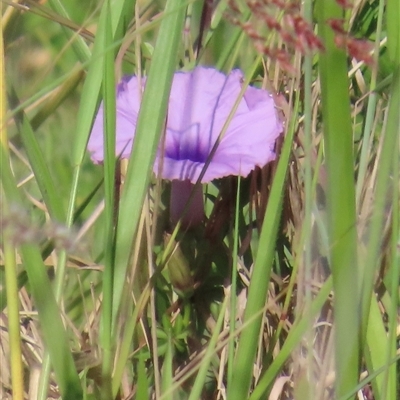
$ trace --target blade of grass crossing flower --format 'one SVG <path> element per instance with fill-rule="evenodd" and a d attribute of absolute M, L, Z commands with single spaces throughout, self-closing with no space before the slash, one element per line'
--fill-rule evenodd
<path fill-rule="evenodd" d="M 328 228 L 330 241 L 330 257 L 335 295 L 334 300 L 335 326 L 335 351 L 336 375 L 335 388 L 337 397 L 351 390 L 358 383 L 359 355 L 359 333 L 358 294 L 354 287 L 357 281 L 357 240 L 355 200 L 353 150 L 349 92 L 348 86 L 346 54 L 334 44 L 334 34 L 327 22 L 330 18 L 343 18 L 343 10 L 335 0 L 319 0 L 316 5 L 319 31 L 325 46 L 325 52 L 320 54 L 319 61 L 321 86 L 324 139 L 328 180 L 327 189 Z"/>
<path fill-rule="evenodd" d="M 111 381 L 112 367 L 113 363 L 111 358 L 113 353 L 111 335 L 112 307 L 112 296 L 114 269 L 113 261 L 114 257 L 114 203 L 116 162 L 115 153 L 116 102 L 115 86 L 114 53 L 111 46 L 112 42 L 111 19 L 109 0 L 105 1 L 105 11 L 102 15 L 101 25 L 104 29 L 104 71 L 103 88 L 104 110 L 104 147 L 105 151 L 104 158 L 105 213 L 105 221 L 106 225 L 104 246 L 105 250 L 105 255 L 103 281 L 102 291 L 103 295 L 101 329 L 100 333 L 103 352 L 102 377 L 102 398 L 106 400 L 112 397 Z"/>
<path fill-rule="evenodd" d="M 165 16 L 162 21 L 158 35 L 148 76 L 137 123 L 135 138 L 120 203 L 117 232 L 113 297 L 113 321 L 114 323 L 119 308 L 132 244 L 142 210 L 142 206 L 154 160 L 156 151 L 164 125 L 172 79 L 176 64 L 178 51 L 182 33 L 185 12 L 185 8 L 180 0 L 168 0 L 165 7 Z"/>
<path fill-rule="evenodd" d="M 82 398 L 82 392 L 79 379 L 74 364 L 69 347 L 69 339 L 64 327 L 57 304 L 55 300 L 51 285 L 39 249 L 34 245 L 24 243 L 21 247 L 21 252 L 23 264 L 27 273 L 35 306 L 38 311 L 38 316 L 45 345 L 50 355 L 51 361 L 59 388 L 63 399 L 74 400 Z M 7 155 L 4 150 L 3 146 L 1 146 L 1 159 L 3 163 L 0 173 L 1 180 L 8 203 L 23 206 L 23 200 L 19 191 L 12 173 Z"/>
<path fill-rule="evenodd" d="M 233 376 L 230 387 L 228 387 L 228 396 L 229 400 L 242 400 L 247 398 L 249 389 L 251 384 L 253 365 L 258 343 L 258 339 L 263 315 L 259 312 L 264 308 L 271 270 L 275 253 L 275 246 L 281 211 L 284 186 L 295 128 L 295 119 L 292 119 L 292 123 L 285 138 L 276 173 L 272 185 L 259 242 L 262 243 L 258 248 L 253 269 L 248 295 L 243 324 L 247 325 L 241 334 L 238 345 L 233 372 Z"/>
<path fill-rule="evenodd" d="M 231 275 L 232 277 L 230 295 L 231 298 L 230 303 L 230 321 L 229 325 L 231 338 L 233 338 L 236 325 L 236 307 L 237 303 L 236 299 L 237 293 L 237 266 L 239 231 L 239 213 L 240 193 L 241 179 L 239 175 L 238 180 L 236 198 L 235 220 L 234 235 L 234 239 L 232 259 L 232 270 Z M 233 370 L 235 344 L 235 340 L 230 340 L 228 348 L 228 387 L 232 378 Z"/>
<path fill-rule="evenodd" d="M 87 77 L 82 91 L 81 102 L 78 113 L 75 143 L 73 155 L 74 169 L 73 180 L 70 194 L 69 205 L 67 215 L 67 225 L 70 226 L 73 222 L 73 218 L 76 198 L 81 166 L 83 160 L 92 123 L 97 104 L 98 98 L 103 77 L 103 62 L 99 62 L 105 49 L 104 47 L 106 42 L 105 34 L 105 14 L 107 14 L 108 4 L 104 2 L 101 14 L 100 21 L 104 21 L 98 26 Z M 113 5 L 111 12 L 114 23 L 113 35 L 115 34 L 117 25 L 125 16 L 122 14 L 125 9 L 124 4 L 128 4 L 130 1 L 118 0 Z M 110 283 L 111 278 L 107 275 L 105 285 Z M 107 43 L 111 45 L 110 40 L 107 39 Z M 111 73 L 107 70 L 107 77 Z M 108 136 L 110 141 L 111 136 L 110 133 Z M 106 302 L 103 306 L 107 307 Z"/>
<path fill-rule="evenodd" d="M 102 53 L 104 50 L 104 27 L 98 26 L 95 40 L 86 80 L 83 87 L 80 104 L 78 112 L 75 143 L 73 160 L 75 166 L 79 166 L 82 162 L 84 156 L 89 135 L 97 103 L 103 76 L 103 64 L 100 60 L 102 59 Z M 126 16 L 122 13 L 129 7 L 125 7 L 124 4 L 134 4 L 135 0 L 115 0 L 111 11 L 113 23 L 113 37 L 115 36 L 118 24 Z M 102 13 L 105 8 L 105 4 L 103 4 Z"/>

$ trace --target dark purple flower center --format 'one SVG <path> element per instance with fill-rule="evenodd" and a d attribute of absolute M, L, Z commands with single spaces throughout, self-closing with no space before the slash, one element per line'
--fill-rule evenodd
<path fill-rule="evenodd" d="M 167 157 L 176 160 L 188 160 L 201 163 L 205 162 L 208 156 L 209 149 L 201 149 L 200 130 L 200 125 L 196 123 L 191 125 L 183 131 L 177 131 L 172 129 L 168 129 L 168 133 L 172 140 L 167 143 L 165 151 Z"/>

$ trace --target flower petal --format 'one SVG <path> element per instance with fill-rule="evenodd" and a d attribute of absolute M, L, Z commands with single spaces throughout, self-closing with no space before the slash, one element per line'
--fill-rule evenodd
<path fill-rule="evenodd" d="M 132 77 L 124 77 L 117 87 L 116 104 L 117 108 L 116 113 L 116 155 L 126 159 L 130 156 L 140 105 L 141 94 L 137 77 Z M 91 135 L 88 144 L 88 149 L 91 154 L 92 160 L 97 163 L 103 162 L 104 158 L 103 139 L 103 103 L 101 103 L 93 125 Z M 142 77 L 142 86 L 144 86 L 146 79 Z"/>
<path fill-rule="evenodd" d="M 234 70 L 227 76 L 212 68 L 198 67 L 190 72 L 179 72 L 175 73 L 170 95 L 165 140 L 165 144 L 160 147 L 153 171 L 158 174 L 162 164 L 162 178 L 172 180 L 188 180 L 195 183 L 205 165 L 211 151 L 227 120 L 242 89 L 243 74 L 238 70 Z M 275 158 L 274 149 L 275 141 L 282 130 L 272 97 L 267 91 L 248 86 L 229 125 L 202 179 L 202 183 L 230 175 L 246 176 L 257 166 L 261 167 Z M 117 87 L 117 138 L 116 142 L 117 154 L 124 158 L 130 155 L 138 113 L 140 108 L 141 89 L 136 77 L 124 79 Z M 101 162 L 103 158 L 103 113 L 101 105 L 95 121 L 88 147 L 94 162 Z M 164 155 L 160 150 L 164 146 Z M 146 83 L 143 77 L 142 86 Z"/>

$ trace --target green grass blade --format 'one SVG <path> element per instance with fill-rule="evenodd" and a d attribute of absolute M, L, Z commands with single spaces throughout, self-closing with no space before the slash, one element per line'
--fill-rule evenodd
<path fill-rule="evenodd" d="M 228 302 L 229 298 L 225 297 L 224 303 L 222 305 L 219 314 L 218 319 L 214 328 L 212 336 L 208 344 L 207 349 L 205 353 L 203 358 L 193 386 L 191 389 L 190 395 L 188 400 L 196 400 L 201 398 L 202 391 L 207 377 L 207 374 L 211 360 L 215 352 L 215 349 L 218 343 L 218 338 L 221 331 Z M 234 336 L 231 336 L 233 341 Z"/>
<path fill-rule="evenodd" d="M 239 175 L 238 180 L 236 198 L 235 221 L 234 235 L 233 252 L 232 257 L 233 261 L 232 264 L 230 296 L 230 323 L 229 321 L 230 336 L 234 338 L 234 334 L 236 326 L 237 292 L 237 268 L 239 241 L 239 214 L 240 194 L 241 180 Z M 228 347 L 228 366 L 227 370 L 228 372 L 227 376 L 228 386 L 231 381 L 233 373 L 234 358 L 235 350 L 235 340 L 230 340 Z"/>
<path fill-rule="evenodd" d="M 166 353 L 163 362 L 162 370 L 161 391 L 163 400 L 174 400 L 174 394 L 171 389 L 173 385 L 173 354 L 172 333 L 170 332 L 168 333 L 167 346 Z"/>
<path fill-rule="evenodd" d="M 8 326 L 10 353 L 11 375 L 13 400 L 24 400 L 23 386 L 23 370 L 21 344 L 20 329 L 19 302 L 18 294 L 17 275 L 16 277 L 17 266 L 15 254 L 16 254 L 16 250 L 12 244 L 13 239 L 5 237 L 6 233 L 2 231 L 1 235 L 4 240 L 3 245 L 4 256 L 7 294 L 7 306 Z M 0 212 L 3 213 L 5 209 L 1 208 Z"/>
<path fill-rule="evenodd" d="M 397 0 L 387 0 L 386 3 L 387 32 L 387 46 L 391 60 L 395 67 L 399 65 L 400 55 L 400 31 L 399 27 L 400 15 L 400 2 Z"/>
<path fill-rule="evenodd" d="M 368 348 L 364 353 L 368 371 L 371 373 L 376 370 L 380 366 L 384 365 L 387 361 L 387 356 L 391 346 L 385 328 L 376 298 L 373 296 L 371 300 L 370 312 L 369 316 L 366 339 Z M 372 381 L 372 385 L 375 399 L 378 400 L 389 398 L 387 399 L 395 398 L 395 387 L 392 380 L 388 388 L 387 396 L 383 396 L 384 385 L 384 381 L 387 376 L 386 374 L 380 374 Z M 392 395 L 388 395 L 389 392 Z"/>
<path fill-rule="evenodd" d="M 16 124 L 19 130 L 32 170 L 46 206 L 51 218 L 58 222 L 64 221 L 65 216 L 62 201 L 59 195 L 47 164 L 28 119 L 23 111 L 20 111 L 15 117 Z M 11 104 L 17 104 L 18 102 L 15 92 L 12 90 L 11 97 Z"/>
<path fill-rule="evenodd" d="M 275 253 L 275 242 L 280 219 L 284 187 L 294 133 L 294 118 L 292 124 L 285 138 L 276 173 L 272 185 L 259 242 L 262 243 L 258 248 L 252 274 L 243 324 L 248 326 L 244 329 L 240 337 L 234 366 L 232 382 L 228 390 L 228 396 L 229 400 L 242 400 L 246 398 L 251 384 L 253 364 L 257 348 L 261 322 L 263 315 L 259 313 L 263 308 L 265 303 L 271 269 Z"/>
<path fill-rule="evenodd" d="M 8 316 L 8 326 L 10 355 L 11 373 L 12 395 L 15 400 L 23 400 L 24 396 L 23 387 L 23 372 L 21 343 L 19 309 L 18 287 L 17 274 L 16 251 L 13 238 L 7 236 L 7 229 L 3 229 L 0 233 L 0 242 L 3 246 L 4 262 Z M 9 162 L 8 139 L 6 126 L 6 94 L 3 41 L 3 31 L 0 29 L 0 146 L 6 157 L 0 157 L 0 167 L 2 167 L 1 163 Z M 3 190 L 7 188 L 2 185 L 0 188 L 0 194 L 2 201 L 0 204 L 0 218 L 4 218 L 7 211 L 7 206 Z M 2 15 L 2 7 L 0 4 L 0 15 Z"/>
<path fill-rule="evenodd" d="M 380 254 L 381 249 L 384 225 L 386 222 L 385 213 L 386 201 L 389 188 L 394 185 L 391 181 L 391 171 L 393 164 L 393 158 L 399 154 L 394 151 L 398 148 L 400 129 L 400 118 L 399 114 L 400 102 L 400 65 L 394 73 L 386 128 L 384 133 L 383 144 L 379 162 L 377 177 L 373 214 L 371 219 L 369 240 L 364 265 L 364 272 L 362 300 L 361 304 L 362 308 L 362 331 L 364 335 L 367 332 L 370 312 L 370 299 L 374 283 L 375 273 L 379 266 Z M 374 346 L 373 341 L 370 345 Z"/>
<path fill-rule="evenodd" d="M 279 372 L 282 368 L 284 364 L 299 344 L 309 328 L 309 319 L 315 317 L 325 303 L 332 289 L 332 279 L 330 277 L 324 284 L 316 297 L 311 304 L 309 314 L 309 318 L 305 318 L 301 317 L 296 321 L 278 354 L 259 381 L 258 385 L 255 388 L 249 399 L 252 400 L 257 400 L 265 398 L 265 392 L 271 387 Z"/>
<path fill-rule="evenodd" d="M 393 190 L 392 230 L 391 241 L 391 248 L 392 260 L 388 277 L 389 282 L 391 282 L 388 286 L 388 290 L 390 297 L 390 307 L 388 311 L 389 322 L 388 329 L 388 340 L 387 357 L 386 364 L 391 367 L 385 372 L 383 390 L 382 388 L 383 398 L 389 398 L 394 397 L 399 394 L 399 382 L 397 376 L 399 372 L 395 365 L 390 365 L 391 359 L 395 358 L 397 353 L 397 340 L 398 312 L 399 296 L 398 283 L 400 280 L 400 252 L 398 251 L 400 239 L 400 209 L 399 178 L 400 178 L 398 153 L 395 152 L 393 166 L 393 181 L 394 185 Z"/>
<path fill-rule="evenodd" d="M 126 30 L 133 18 L 133 12 L 135 8 L 136 0 L 118 0 L 112 2 L 111 17 L 111 24 L 112 34 L 115 42 L 120 40 L 124 35 Z"/>
<path fill-rule="evenodd" d="M 148 383 L 146 371 L 145 360 L 143 355 L 139 355 L 139 357 L 137 367 L 137 390 L 136 395 L 137 400 L 148 400 L 148 388 L 149 384 Z"/>
<path fill-rule="evenodd" d="M 245 34 L 242 28 L 236 27 L 233 32 L 228 43 L 224 45 L 222 54 L 218 58 L 218 60 L 216 64 L 216 68 L 220 70 L 230 71 L 230 68 L 228 66 L 228 61 L 236 51 L 235 47 L 236 47 L 238 43 Z M 247 10 L 244 16 L 246 20 L 250 17 L 251 13 Z M 231 64 L 235 62 L 231 60 Z"/>
<path fill-rule="evenodd" d="M 112 296 L 114 269 L 113 261 L 114 255 L 114 211 L 115 183 L 116 160 L 115 153 L 116 99 L 114 61 L 114 53 L 111 46 L 113 38 L 112 35 L 110 5 L 109 0 L 107 0 L 103 9 L 99 26 L 105 32 L 104 37 L 104 72 L 103 87 L 104 109 L 104 178 L 105 200 L 105 224 L 106 224 L 104 245 L 105 251 L 103 282 L 102 290 L 103 294 L 101 332 L 100 331 L 103 353 L 102 376 L 102 399 L 110 399 L 112 396 L 111 379 L 113 364 L 112 354 L 113 354 L 111 337 L 112 313 Z"/>
<path fill-rule="evenodd" d="M 34 245 L 26 244 L 21 247 L 22 258 L 27 273 L 35 305 L 37 309 L 42 333 L 46 347 L 49 353 L 51 362 L 62 397 L 67 400 L 76 400 L 82 398 L 82 391 L 79 379 L 72 356 L 69 345 L 69 339 L 62 322 L 60 311 L 56 302 L 48 276 L 39 251 Z"/>
<path fill-rule="evenodd" d="M 135 138 L 132 153 L 130 159 L 123 192 L 121 198 L 118 221 L 113 299 L 113 313 L 115 318 L 119 308 L 133 239 L 140 217 L 142 206 L 154 160 L 156 151 L 164 125 L 170 89 L 177 60 L 177 56 L 183 27 L 185 9 L 180 0 L 168 0 L 165 9 L 165 17 L 161 24 L 147 80 L 137 124 Z"/>
<path fill-rule="evenodd" d="M 76 137 L 73 160 L 75 166 L 79 166 L 82 162 L 85 153 L 93 119 L 95 113 L 101 86 L 103 75 L 103 63 L 101 62 L 104 50 L 104 30 L 100 26 L 97 31 L 91 58 L 89 64 L 89 68 L 82 92 L 80 106 L 77 119 Z M 113 38 L 119 21 L 125 16 L 120 13 L 126 9 L 123 6 L 126 0 L 119 0 L 113 3 L 112 11 L 113 27 Z"/>
<path fill-rule="evenodd" d="M 54 91 L 35 115 L 30 122 L 33 130 L 36 131 L 46 119 L 54 113 L 57 109 L 74 91 L 84 76 L 83 70 L 79 67 L 74 69 L 71 74 L 66 77 L 64 82 Z"/>
<path fill-rule="evenodd" d="M 373 68 L 372 73 L 370 87 L 371 92 L 368 98 L 368 102 L 364 128 L 362 137 L 363 137 L 358 171 L 356 191 L 356 199 L 357 209 L 359 209 L 361 196 L 367 170 L 369 159 L 368 155 L 370 142 L 370 137 L 373 131 L 373 124 L 378 96 L 377 90 L 377 82 L 378 68 Z M 380 0 L 379 5 L 377 27 L 377 31 L 375 43 L 375 60 L 377 66 L 378 64 L 380 39 L 382 30 L 384 9 L 384 0 Z"/>
<path fill-rule="evenodd" d="M 354 287 L 357 281 L 357 241 L 353 153 L 352 130 L 350 113 L 349 84 L 347 76 L 347 61 L 345 52 L 337 47 L 334 41 L 334 33 L 327 23 L 330 18 L 343 18 L 343 10 L 335 0 L 320 0 L 317 4 L 318 25 L 320 34 L 325 46 L 325 51 L 320 56 L 320 72 L 325 153 L 328 179 L 327 192 L 328 226 L 330 245 L 330 257 L 335 295 L 334 299 L 335 327 L 336 397 L 351 390 L 358 383 L 359 345 L 359 333 L 358 294 Z"/>
<path fill-rule="evenodd" d="M 27 273 L 35 305 L 37 309 L 43 337 L 46 347 L 49 353 L 61 394 L 65 400 L 76 400 L 82 398 L 82 392 L 79 379 L 72 357 L 69 347 L 69 338 L 64 328 L 59 309 L 57 305 L 47 273 L 38 248 L 34 245 L 24 243 L 21 247 L 22 260 Z M 1 180 L 8 203 L 23 206 L 23 201 L 14 179 L 11 169 L 9 165 L 9 160 L 3 146 L 1 146 L 1 152 L 2 168 L 0 168 Z"/>
<path fill-rule="evenodd" d="M 71 40 L 72 47 L 78 59 L 83 63 L 90 59 L 91 53 L 89 48 L 86 43 L 83 39 L 79 34 L 73 32 L 64 26 L 60 25 L 65 33 L 66 37 Z M 60 0 L 49 0 L 49 4 L 53 9 L 55 11 L 64 18 L 70 19 L 68 14 Z"/>

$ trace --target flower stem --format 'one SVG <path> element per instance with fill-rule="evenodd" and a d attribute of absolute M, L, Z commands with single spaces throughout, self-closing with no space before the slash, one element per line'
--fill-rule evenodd
<path fill-rule="evenodd" d="M 171 222 L 175 225 L 180 219 L 183 228 L 185 229 L 192 228 L 200 224 L 204 217 L 204 204 L 202 186 L 200 185 L 197 186 L 193 184 L 188 180 L 173 180 L 171 188 L 170 215 Z"/>

